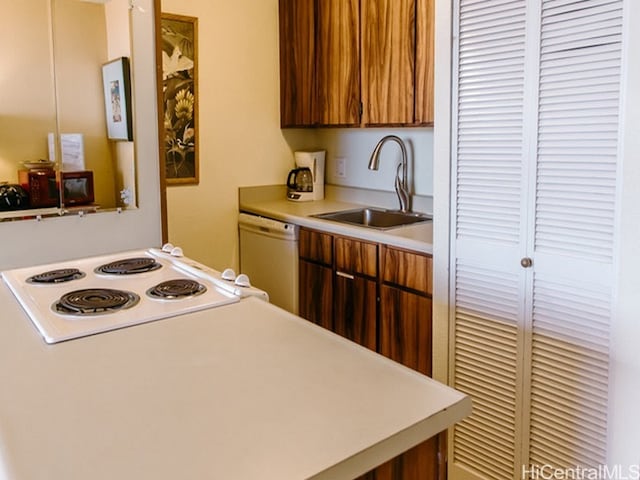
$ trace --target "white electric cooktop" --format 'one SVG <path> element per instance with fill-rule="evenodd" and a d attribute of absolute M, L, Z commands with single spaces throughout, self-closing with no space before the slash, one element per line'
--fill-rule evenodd
<path fill-rule="evenodd" d="M 79 259 L 6 271 L 2 272 L 2 277 L 47 343 L 54 343 L 135 325 L 238 302 L 246 291 L 239 292 L 237 286 L 222 279 L 218 272 L 180 255 L 176 256 L 159 249 L 147 249 Z M 260 291 L 252 291 L 258 296 Z M 101 265 L 107 269 L 100 270 Z"/>

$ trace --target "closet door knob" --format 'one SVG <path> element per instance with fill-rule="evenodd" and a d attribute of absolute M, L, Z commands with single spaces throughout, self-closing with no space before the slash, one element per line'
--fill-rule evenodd
<path fill-rule="evenodd" d="M 528 257 L 523 257 L 520 262 L 522 267 L 525 268 L 529 268 L 533 265 L 533 261 L 532 259 Z"/>

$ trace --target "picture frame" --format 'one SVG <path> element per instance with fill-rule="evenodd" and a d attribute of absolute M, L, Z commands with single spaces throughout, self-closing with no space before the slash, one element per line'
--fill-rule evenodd
<path fill-rule="evenodd" d="M 166 185 L 199 184 L 198 85 L 198 32 L 198 18 L 167 13 L 161 13 L 162 81 L 163 111 L 159 114 L 163 115 L 164 135 L 164 160 Z"/>
<path fill-rule="evenodd" d="M 128 57 L 122 57 L 103 64 L 102 68 L 105 106 L 107 129 L 107 138 L 111 140 L 133 141 L 131 98 L 130 69 L 130 63 Z"/>

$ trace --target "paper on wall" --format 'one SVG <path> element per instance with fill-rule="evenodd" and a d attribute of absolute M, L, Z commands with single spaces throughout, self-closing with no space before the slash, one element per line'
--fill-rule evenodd
<path fill-rule="evenodd" d="M 60 134 L 61 142 L 62 170 L 65 171 L 80 171 L 85 170 L 83 134 L 75 133 L 71 134 Z"/>

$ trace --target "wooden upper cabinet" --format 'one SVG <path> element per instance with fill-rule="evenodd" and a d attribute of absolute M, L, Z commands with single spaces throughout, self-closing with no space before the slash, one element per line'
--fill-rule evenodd
<path fill-rule="evenodd" d="M 434 38 L 435 22 L 434 17 L 435 11 L 434 4 L 435 0 L 416 0 L 416 45 L 415 90 L 415 104 L 414 123 L 419 124 L 433 124 L 434 118 Z"/>
<path fill-rule="evenodd" d="M 315 0 L 279 0 L 280 68 L 280 90 L 281 124 L 282 128 L 313 125 L 316 121 L 316 71 L 315 63 L 316 55 Z"/>
<path fill-rule="evenodd" d="M 430 125 L 433 121 L 433 100 L 434 0 L 279 0 L 280 22 L 281 125 L 285 127 L 308 126 L 397 126 Z"/>
<path fill-rule="evenodd" d="M 317 49 L 316 67 L 317 83 L 318 120 L 321 125 L 357 126 L 360 122 L 361 99 L 360 86 L 360 31 L 359 0 L 322 0 L 317 3 L 317 33 L 316 37 Z"/>
<path fill-rule="evenodd" d="M 362 122 L 366 125 L 416 125 L 433 124 L 433 0 L 361 0 L 362 49 L 362 62 L 361 69 L 362 81 L 363 115 Z"/>
<path fill-rule="evenodd" d="M 362 61 L 361 70 L 363 90 L 363 123 L 367 125 L 390 124 L 413 124 L 414 110 L 415 21 L 415 0 L 361 0 L 362 42 Z"/>

